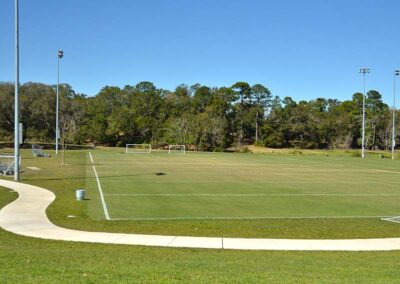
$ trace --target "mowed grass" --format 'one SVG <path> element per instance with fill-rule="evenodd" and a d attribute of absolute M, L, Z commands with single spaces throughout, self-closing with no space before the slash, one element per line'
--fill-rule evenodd
<path fill-rule="evenodd" d="M 396 259 L 400 258 L 400 252 L 285 252 L 263 251 L 233 251 L 190 249 L 157 248 L 145 247 L 78 243 L 58 241 L 49 241 L 24 237 L 12 234 L 0 229 L 0 283 L 146 283 L 150 282 L 165 283 L 192 282 L 199 283 L 335 283 L 397 283 L 400 266 Z M 0 209 L 16 198 L 17 194 L 8 190 L 0 188 Z M 93 227 L 87 222 L 88 230 Z"/>
<path fill-rule="evenodd" d="M 263 251 L 236 251 L 160 248 L 77 243 L 36 239 L 19 236 L 0 230 L 0 283 L 122 283 L 143 282 L 174 283 L 179 282 L 258 283 L 262 282 L 273 283 L 397 283 L 400 266 L 396 260 L 400 257 L 400 252 L 285 252 Z M 230 236 L 308 238 L 316 237 L 325 238 L 400 236 L 399 225 L 381 221 L 377 218 L 357 219 L 299 219 L 216 220 L 171 220 L 105 221 L 103 217 L 96 185 L 87 151 L 74 151 L 67 154 L 67 165 L 61 166 L 59 157 L 44 159 L 32 158 L 29 151 L 23 151 L 24 160 L 22 177 L 24 182 L 42 186 L 55 192 L 57 198 L 47 212 L 53 222 L 66 227 L 85 230 L 123 232 L 156 233 L 192 235 L 219 235 Z M 390 171 L 396 170 L 391 161 L 372 159 L 366 161 L 381 170 Z M 0 188 L 0 208 L 16 198 L 17 194 L 9 190 Z M 79 202 L 75 201 L 75 192 L 76 188 L 87 188 L 89 201 Z M 318 161 L 319 157 L 299 157 L 283 156 L 282 158 L 307 159 Z M 358 160 L 354 158 L 345 158 L 348 164 L 357 164 Z M 29 165 L 39 167 L 40 171 L 28 170 Z M 364 168 L 369 170 L 371 166 L 360 164 Z M 72 214 L 77 218 L 67 218 Z"/>
<path fill-rule="evenodd" d="M 381 159 L 370 159 L 364 160 L 348 157 L 260 155 L 216 153 L 193 153 L 169 155 L 165 153 L 139 154 L 123 154 L 116 151 L 93 151 L 92 154 L 99 177 L 105 200 L 111 219 L 141 220 L 152 219 L 242 219 L 324 217 L 368 217 L 400 215 L 400 177 L 399 162 Z M 102 216 L 92 216 L 97 219 Z"/>
<path fill-rule="evenodd" d="M 386 159 L 379 159 L 371 155 L 365 160 L 344 155 L 330 155 L 296 156 L 285 154 L 262 155 L 248 154 L 198 153 L 170 156 L 164 153 L 156 153 L 149 155 L 125 155 L 121 149 L 97 149 L 92 152 L 111 218 L 126 218 L 127 220 L 106 221 L 88 151 L 67 151 L 66 165 L 61 165 L 61 157 L 33 158 L 29 150 L 23 150 L 23 182 L 41 186 L 55 192 L 57 198 L 47 211 L 51 220 L 61 226 L 83 230 L 178 235 L 273 238 L 348 238 L 399 237 L 400 225 L 382 221 L 378 218 L 292 218 L 274 219 L 269 217 L 325 217 L 336 217 L 384 215 L 399 215 L 399 162 Z M 79 188 L 86 188 L 88 200 L 81 202 L 75 201 L 75 190 Z M 30 166 L 40 167 L 40 171 L 29 170 Z"/>

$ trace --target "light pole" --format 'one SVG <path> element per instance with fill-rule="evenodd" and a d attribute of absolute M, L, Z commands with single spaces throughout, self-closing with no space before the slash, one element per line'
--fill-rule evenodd
<path fill-rule="evenodd" d="M 396 107 L 396 77 L 400 75 L 400 70 L 395 70 L 394 72 L 394 76 L 393 95 L 393 113 L 392 132 L 392 160 L 396 159 L 395 158 L 395 125 Z"/>
<path fill-rule="evenodd" d="M 15 0 L 15 86 L 14 103 L 15 101 L 14 108 L 14 180 L 19 181 L 19 160 L 20 155 L 19 144 L 19 90 L 19 1 Z"/>
<path fill-rule="evenodd" d="M 367 67 L 363 67 L 358 71 L 362 74 L 363 74 L 363 100 L 362 119 L 362 158 L 365 158 L 365 105 L 366 87 L 365 88 L 366 75 L 368 73 L 370 73 L 370 69 L 366 68 Z"/>
<path fill-rule="evenodd" d="M 59 49 L 58 52 L 58 56 L 57 75 L 57 79 L 56 98 L 56 153 L 58 156 L 58 145 L 60 137 L 59 120 L 59 84 L 60 66 L 60 61 L 64 54 L 63 50 Z"/>

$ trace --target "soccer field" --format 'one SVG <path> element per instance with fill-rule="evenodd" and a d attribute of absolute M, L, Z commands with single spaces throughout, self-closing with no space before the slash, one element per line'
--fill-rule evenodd
<path fill-rule="evenodd" d="M 126 220 L 155 220 L 268 219 L 308 218 L 312 219 L 337 218 L 375 218 L 400 215 L 400 179 L 399 162 L 386 159 L 370 158 L 364 160 L 347 156 L 303 156 L 271 154 L 267 155 L 220 153 L 193 153 L 168 155 L 164 152 L 154 152 L 150 154 L 126 154 L 119 150 L 95 150 L 87 153 L 86 186 L 91 196 L 91 207 L 97 209 L 89 211 L 93 219 Z"/>

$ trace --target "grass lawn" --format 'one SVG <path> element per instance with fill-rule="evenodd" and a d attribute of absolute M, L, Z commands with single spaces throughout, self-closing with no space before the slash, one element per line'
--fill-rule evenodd
<path fill-rule="evenodd" d="M 336 158 L 320 156 L 290 157 L 279 155 L 265 155 L 210 153 L 189 153 L 185 155 L 176 154 L 171 156 L 161 153 L 129 155 L 116 152 L 94 151 L 92 155 L 99 176 L 110 218 L 119 220 L 176 219 L 250 219 L 300 217 L 350 217 L 391 216 L 400 214 L 400 173 L 397 161 L 372 159 L 365 161 L 353 158 Z M 92 218 L 103 218 L 103 213 L 99 216 L 92 214 Z"/>
<path fill-rule="evenodd" d="M 170 156 L 164 153 L 122 155 L 122 149 L 101 149 L 91 151 L 110 217 L 118 220 L 106 221 L 92 165 L 87 151 L 70 151 L 66 158 L 67 165 L 62 166 L 59 158 L 33 158 L 28 150 L 24 152 L 22 181 L 53 190 L 58 197 L 48 211 L 51 220 L 61 226 L 83 230 L 161 234 L 236 237 L 312 238 L 349 238 L 396 237 L 400 235 L 400 226 L 394 223 L 384 222 L 373 216 L 400 215 L 400 186 L 399 161 L 379 158 L 371 153 L 365 161 L 342 152 L 323 152 L 316 154 L 291 155 L 286 153 L 266 154 L 193 153 Z M 75 199 L 76 188 L 86 188 L 88 200 L 79 203 Z M 289 218 L 285 217 L 346 217 L 342 218 Z M 41 171 L 29 170 L 30 166 L 40 167 Z M 77 218 L 67 218 L 70 214 Z M 348 218 L 352 216 L 366 218 Z"/>
<path fill-rule="evenodd" d="M 397 214 L 399 162 L 370 157 L 364 161 L 341 154 L 329 155 L 295 156 L 281 153 L 268 155 L 234 154 L 189 154 L 185 156 L 149 155 L 121 155 L 119 150 L 97 150 L 92 153 L 111 217 L 141 218 L 162 213 L 173 217 L 194 214 L 185 204 L 198 203 L 195 216 L 201 219 L 106 221 L 89 157 L 87 151 L 74 151 L 67 155 L 67 165 L 61 166 L 59 158 L 39 159 L 31 158 L 29 151 L 23 152 L 23 181 L 55 191 L 57 198 L 47 212 L 53 222 L 64 227 L 97 231 L 198 235 L 299 238 L 400 237 L 400 226 L 376 218 L 314 219 L 244 219 L 251 215 L 276 216 L 283 214 L 302 214 L 309 216 L 316 214 L 344 216 L 351 214 Z M 109 282 L 213 282 L 328 283 L 397 283 L 400 252 L 263 252 L 160 248 L 74 243 L 26 238 L 0 230 L 0 283 Z M 389 195 L 331 196 L 295 196 L 296 193 L 312 193 L 353 194 L 376 193 Z M 17 198 L 17 194 L 0 188 L 0 207 Z M 89 200 L 78 202 L 74 199 L 76 188 L 87 188 Z M 130 198 L 113 200 L 112 193 L 134 193 L 142 202 L 136 202 Z M 142 193 L 165 194 L 217 194 L 213 195 L 180 195 L 173 198 L 169 195 L 155 195 L 153 199 L 137 195 Z M 211 214 L 218 217 L 229 214 L 239 219 L 209 219 Z M 40 167 L 41 171 L 29 170 L 30 166 Z M 152 214 L 142 208 L 155 208 Z M 288 195 L 268 195 L 283 192 Z M 251 202 L 254 208 L 245 208 Z M 161 171 L 166 175 L 153 175 Z M 66 218 L 72 214 L 77 218 Z M 284 169 L 293 174 L 288 176 Z M 193 183 L 196 178 L 201 182 Z M 223 206 L 223 211 L 216 209 Z"/>
<path fill-rule="evenodd" d="M 183 282 L 258 283 L 262 282 L 275 283 L 397 283 L 400 266 L 397 260 L 400 256 L 400 252 L 364 252 L 360 253 L 330 252 L 267 252 L 158 248 L 129 246 L 90 244 L 42 240 L 18 236 L 4 231 L 0 229 L 0 283 L 97 283 L 101 282 L 116 283 L 149 282 L 166 283 Z M 0 208 L 18 196 L 14 193 L 0 188 Z"/>

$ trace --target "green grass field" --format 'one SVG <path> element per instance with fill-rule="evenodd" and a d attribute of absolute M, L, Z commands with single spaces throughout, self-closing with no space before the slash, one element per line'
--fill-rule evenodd
<path fill-rule="evenodd" d="M 104 196 L 105 201 L 111 220 L 182 219 L 236 219 L 340 217 L 351 218 L 400 215 L 400 174 L 398 162 L 384 159 L 370 159 L 365 161 L 349 157 L 297 156 L 236 154 L 216 153 L 193 153 L 169 155 L 165 153 L 139 154 L 122 154 L 117 151 L 93 151 L 92 155 Z M 93 214 L 92 218 L 101 218 L 105 215 Z M 97 183 L 89 183 L 91 187 L 97 187 Z M 89 167 L 88 177 L 93 170 Z"/>
<path fill-rule="evenodd" d="M 56 193 L 57 198 L 47 211 L 52 221 L 61 226 L 83 230 L 177 235 L 243 237 L 302 238 L 350 238 L 395 237 L 400 236 L 400 228 L 398 224 L 382 221 L 378 216 L 400 216 L 399 161 L 379 158 L 375 155 L 369 154 L 367 159 L 363 160 L 342 152 L 322 152 L 295 156 L 286 153 L 266 154 L 196 153 L 170 156 L 166 153 L 138 154 L 123 154 L 123 150 L 106 148 L 91 151 L 111 221 L 106 221 L 97 183 L 88 151 L 67 151 L 66 165 L 61 165 L 60 157 L 44 158 L 33 158 L 29 150 L 23 151 L 23 181 L 49 189 Z M 79 188 L 86 188 L 88 200 L 79 203 L 75 199 L 75 190 Z M 39 167 L 40 171 L 29 170 L 31 166 Z"/>
<path fill-rule="evenodd" d="M 170 157 L 162 153 L 144 156 L 120 154 L 121 150 L 102 149 L 92 152 L 111 218 L 158 218 L 149 220 L 105 220 L 96 181 L 87 151 L 74 151 L 67 154 L 67 165 L 61 166 L 59 157 L 47 159 L 32 158 L 29 151 L 23 151 L 23 182 L 42 186 L 56 192 L 57 199 L 48 210 L 49 219 L 61 226 L 85 230 L 100 231 L 196 235 L 305 238 L 385 237 L 400 236 L 400 225 L 382 221 L 378 218 L 308 219 L 245 219 L 256 214 L 260 217 L 305 215 L 350 216 L 356 214 L 361 216 L 396 214 L 399 162 L 370 156 L 365 160 L 343 155 L 309 155 L 296 156 L 284 154 L 264 155 L 238 154 L 192 154 Z M 397 283 L 400 266 L 396 260 L 400 256 L 399 252 L 258 252 L 160 248 L 57 242 L 22 237 L 0 230 L 0 282 L 5 283 L 81 283 L 116 282 L 120 283 L 143 282 L 170 282 L 275 283 Z M 0 207 L 16 198 L 16 194 L 0 188 Z M 87 188 L 89 200 L 78 202 L 74 199 L 76 188 Z M 155 195 L 153 199 L 137 194 L 208 194 L 188 196 L 182 199 L 161 195 Z M 141 201 L 135 201 L 134 195 L 115 199 L 109 194 L 136 194 Z M 292 195 L 324 193 L 341 194 L 337 196 L 309 195 Z M 215 194 L 240 194 L 240 196 L 215 196 Z M 382 194 L 374 195 L 348 196 L 343 194 Z M 234 216 L 238 219 L 207 219 Z M 40 167 L 40 171 L 28 170 L 30 166 Z M 244 208 L 250 201 L 254 208 Z M 153 175 L 161 171 L 166 175 Z M 144 208 L 154 208 L 152 213 Z M 162 219 L 167 217 L 184 219 Z M 77 218 L 67 218 L 72 214 Z M 287 195 L 268 195 L 282 193 Z"/>

